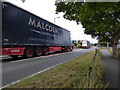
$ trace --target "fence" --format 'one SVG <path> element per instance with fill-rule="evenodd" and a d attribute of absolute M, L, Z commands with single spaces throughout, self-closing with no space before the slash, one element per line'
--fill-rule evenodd
<path fill-rule="evenodd" d="M 91 82 L 94 78 L 93 73 L 93 69 L 95 66 L 95 62 L 97 54 L 99 50 L 100 49 L 95 49 L 95 57 L 94 55 L 92 66 L 89 67 L 88 78 L 88 89 L 90 87 L 91 83 Z"/>

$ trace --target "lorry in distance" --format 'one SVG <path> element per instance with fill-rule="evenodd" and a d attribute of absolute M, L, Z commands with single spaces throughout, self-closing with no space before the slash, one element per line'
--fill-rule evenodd
<path fill-rule="evenodd" d="M 67 30 L 58 26 L 31 13 L 19 7 L 8 2 L 2 2 L 1 6 L 2 10 L 2 18 L 2 55 L 9 55 L 14 58 L 16 58 L 20 55 L 24 57 L 28 57 L 39 56 L 44 54 L 45 55 L 49 54 L 51 52 L 56 51 L 60 51 L 65 52 L 72 51 L 73 47 L 71 44 L 70 31 Z"/>
<path fill-rule="evenodd" d="M 82 47 L 83 49 L 87 49 L 90 48 L 90 42 L 86 40 L 82 40 Z"/>

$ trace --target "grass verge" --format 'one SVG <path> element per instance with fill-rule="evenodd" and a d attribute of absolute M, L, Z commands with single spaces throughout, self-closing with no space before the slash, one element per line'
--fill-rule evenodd
<path fill-rule="evenodd" d="M 95 52 L 94 51 L 90 51 L 90 52 L 83 55 L 66 63 L 56 66 L 58 67 L 53 68 L 50 70 L 27 79 L 13 85 L 7 88 L 88 88 L 88 74 L 89 66 L 91 66 L 93 65 L 92 61 L 93 63 L 93 58 L 95 54 Z M 93 71 L 92 78 L 91 78 L 92 80 L 89 88 L 104 88 L 103 81 L 102 82 L 103 68 L 103 63 L 101 59 L 101 53 L 99 50 L 99 53 L 97 55 L 94 68 Z"/>

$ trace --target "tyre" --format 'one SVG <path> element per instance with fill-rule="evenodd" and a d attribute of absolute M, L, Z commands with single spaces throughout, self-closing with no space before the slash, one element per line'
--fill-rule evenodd
<path fill-rule="evenodd" d="M 64 51 L 67 52 L 68 52 L 68 48 L 66 46 Z"/>
<path fill-rule="evenodd" d="M 49 54 L 49 50 L 46 46 L 43 50 L 43 54 L 46 55 L 48 55 Z"/>
<path fill-rule="evenodd" d="M 68 48 L 67 46 L 67 52 L 71 51 L 70 50 L 69 46 Z"/>
<path fill-rule="evenodd" d="M 34 52 L 32 48 L 26 48 L 24 52 L 24 55 L 22 56 L 27 57 L 29 58 L 34 56 Z"/>
<path fill-rule="evenodd" d="M 37 49 L 36 47 L 36 54 L 37 56 L 41 56 L 43 52 L 42 48 L 38 47 Z"/>
<path fill-rule="evenodd" d="M 70 51 L 73 51 L 73 49 L 74 48 L 70 47 Z"/>

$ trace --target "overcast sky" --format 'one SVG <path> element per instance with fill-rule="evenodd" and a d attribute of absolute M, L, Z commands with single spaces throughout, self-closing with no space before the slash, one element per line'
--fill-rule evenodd
<path fill-rule="evenodd" d="M 26 0 L 24 3 L 20 0 L 6 0 L 20 7 L 24 8 L 24 9 L 37 15 L 44 19 L 45 19 L 53 23 L 54 23 L 54 18 L 59 17 L 61 17 L 56 19 L 55 20 L 55 24 L 57 24 L 57 25 L 62 27 L 70 31 L 71 33 L 71 39 L 74 40 L 87 40 L 91 42 L 92 43 L 96 43 L 97 41 L 96 39 L 92 39 L 90 35 L 85 35 L 84 32 L 84 28 L 82 28 L 82 25 L 77 25 L 75 21 L 70 21 L 63 18 L 63 13 L 55 14 L 56 5 L 55 7 L 54 3 L 55 5 L 55 0 Z"/>

